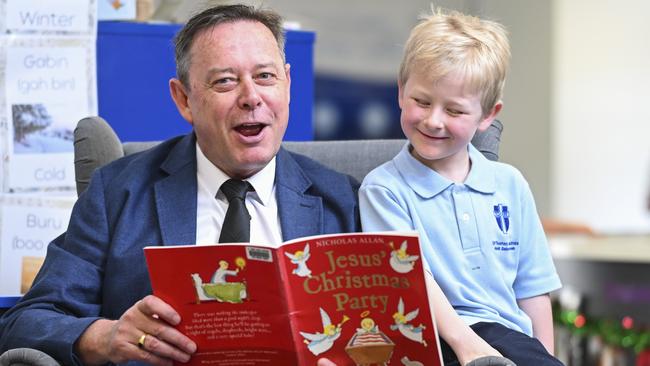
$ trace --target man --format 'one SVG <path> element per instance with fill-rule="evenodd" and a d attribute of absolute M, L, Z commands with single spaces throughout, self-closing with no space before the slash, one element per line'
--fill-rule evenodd
<path fill-rule="evenodd" d="M 157 297 L 152 296 L 142 249 L 146 245 L 213 243 L 218 241 L 228 205 L 220 186 L 231 178 L 247 181 L 253 188 L 245 198 L 250 217 L 250 241 L 277 244 L 284 240 L 309 235 L 359 231 L 356 186 L 348 177 L 332 171 L 306 158 L 281 149 L 280 144 L 287 125 L 290 83 L 290 67 L 284 60 L 281 20 L 277 14 L 240 5 L 213 7 L 193 17 L 176 37 L 177 79 L 170 80 L 170 91 L 180 113 L 194 127 L 191 134 L 166 141 L 151 150 L 121 159 L 95 172 L 88 190 L 81 195 L 73 211 L 68 231 L 50 244 L 46 260 L 32 288 L 19 303 L 0 320 L 0 352 L 10 348 L 29 347 L 44 351 L 64 364 L 98 364 L 134 361 L 158 365 L 171 365 L 172 361 L 186 362 L 196 349 L 195 343 L 172 327 L 181 320 L 176 311 Z"/>

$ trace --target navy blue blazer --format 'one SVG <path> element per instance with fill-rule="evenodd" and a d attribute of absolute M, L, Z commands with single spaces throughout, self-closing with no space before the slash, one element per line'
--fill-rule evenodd
<path fill-rule="evenodd" d="M 44 351 L 64 364 L 80 363 L 73 351 L 75 342 L 86 328 L 97 318 L 117 319 L 138 300 L 152 293 L 142 249 L 148 245 L 172 245 L 191 244 L 195 243 L 197 195 L 195 136 L 190 134 L 166 141 L 150 150 L 122 158 L 96 171 L 87 190 L 79 198 L 73 210 L 67 232 L 56 239 L 49 245 L 46 259 L 31 289 L 16 306 L 6 313 L 0 321 L 0 350 L 21 347 L 30 347 Z M 306 157 L 280 149 L 276 159 L 276 192 L 283 239 L 287 240 L 310 235 L 356 231 L 360 229 L 357 199 L 358 183 L 352 178 L 333 171 Z"/>

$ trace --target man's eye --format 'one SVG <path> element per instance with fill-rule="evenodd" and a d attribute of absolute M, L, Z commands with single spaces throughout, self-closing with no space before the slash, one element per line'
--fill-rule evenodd
<path fill-rule="evenodd" d="M 259 73 L 257 77 L 258 80 L 270 80 L 275 78 L 275 74 L 274 74 L 270 72 L 261 72 L 263 73 Z"/>
<path fill-rule="evenodd" d="M 223 85 L 234 81 L 234 79 L 232 78 L 219 78 L 221 79 L 216 79 L 213 83 L 213 84 L 218 85 Z"/>
<path fill-rule="evenodd" d="M 216 91 L 220 91 L 219 92 L 232 90 L 236 85 L 237 83 L 237 79 L 233 77 L 223 77 L 214 80 L 211 82 L 210 87 Z"/>

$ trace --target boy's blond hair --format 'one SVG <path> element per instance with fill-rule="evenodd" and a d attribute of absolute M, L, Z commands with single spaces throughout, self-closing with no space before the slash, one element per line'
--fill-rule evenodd
<path fill-rule="evenodd" d="M 419 24 L 413 28 L 407 41 L 399 73 L 399 82 L 403 87 L 414 69 L 422 71 L 435 82 L 452 73 L 457 73 L 466 80 L 470 93 L 481 92 L 481 105 L 483 113 L 487 114 L 501 99 L 510 57 L 510 49 L 506 30 L 501 24 L 456 12 L 444 12 L 440 9 L 433 9 L 432 14 L 422 18 Z"/>

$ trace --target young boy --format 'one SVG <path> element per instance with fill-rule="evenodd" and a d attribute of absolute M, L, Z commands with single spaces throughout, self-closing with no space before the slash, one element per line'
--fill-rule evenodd
<path fill-rule="evenodd" d="M 501 97 L 510 56 L 506 30 L 499 24 L 454 12 L 448 14 L 437 11 L 414 28 L 407 42 L 398 80 L 402 128 L 409 141 L 395 158 L 374 170 L 365 178 L 360 191 L 362 226 L 365 231 L 392 230 L 418 230 L 424 256 L 435 281 L 427 279 L 441 336 L 445 342 L 443 350 L 446 365 L 464 363 L 485 350 L 484 345 L 467 335 L 469 328 L 503 355 L 519 365 L 562 365 L 553 355 L 553 335 L 551 309 L 548 293 L 561 287 L 528 184 L 519 172 L 509 165 L 489 161 L 469 143 L 474 134 L 487 128 L 502 108 Z"/>

